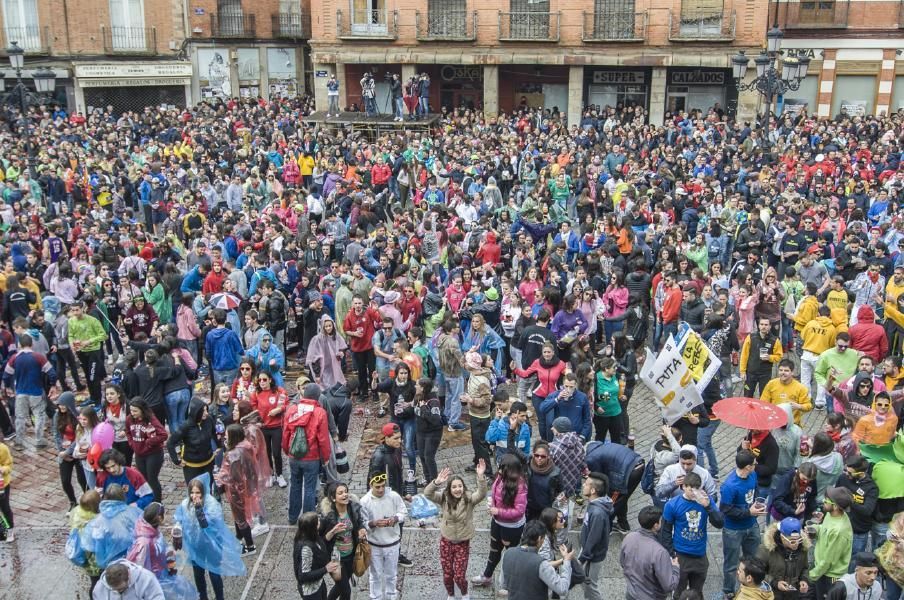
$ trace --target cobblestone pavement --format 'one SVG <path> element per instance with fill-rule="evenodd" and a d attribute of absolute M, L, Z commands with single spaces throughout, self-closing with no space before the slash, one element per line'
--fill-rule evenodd
<path fill-rule="evenodd" d="M 30 440 L 24 453 L 15 453 L 15 467 L 11 499 L 16 520 L 17 542 L 0 546 L 0 600 L 44 600 L 52 596 L 86 599 L 88 580 L 79 569 L 69 564 L 62 554 L 68 529 L 65 514 L 67 502 L 59 484 L 54 452 L 45 450 L 37 451 Z M 275 488 L 267 491 L 266 502 L 272 526 L 270 533 L 257 539 L 258 555 L 246 559 L 248 576 L 226 579 L 226 597 L 232 600 L 297 598 L 298 594 L 291 564 L 293 531 L 287 525 L 287 491 Z M 414 561 L 414 568 L 400 569 L 401 598 L 441 599 L 445 597 L 438 558 L 439 532 L 433 527 L 405 527 L 402 552 Z M 353 460 L 350 485 L 354 494 L 362 495 L 365 491 L 365 479 L 369 455 L 376 442 L 376 433 L 384 421 L 358 409 L 352 417 L 349 440 L 345 447 Z M 656 438 L 661 423 L 658 410 L 645 387 L 639 385 L 630 405 L 631 427 L 635 430 L 637 451 L 646 456 Z M 438 463 L 460 474 L 471 461 L 469 432 L 445 433 L 438 457 Z M 476 513 L 478 533 L 472 543 L 468 577 L 479 574 L 485 564 L 489 542 L 489 517 L 484 504 Z M 603 576 L 606 599 L 623 597 L 624 584 L 618 562 L 621 534 L 613 534 Z M 742 434 L 740 430 L 722 424 L 713 438 L 723 477 L 732 467 L 731 458 Z M 716 595 L 721 585 L 721 536 L 716 530 L 710 534 L 709 556 L 710 570 L 706 585 L 706 599 Z M 168 515 L 186 492 L 181 472 L 168 462 L 161 475 Z M 650 499 L 637 489 L 629 505 L 629 522 L 636 529 L 636 514 Z M 825 412 L 813 411 L 805 416 L 804 427 L 811 435 L 822 428 Z M 470 597 L 483 600 L 493 597 L 492 588 L 472 588 Z M 366 580 L 359 582 L 356 598 L 366 598 Z M 466 474 L 465 481 L 474 486 L 473 475 Z M 573 590 L 570 597 L 581 597 L 581 590 Z"/>

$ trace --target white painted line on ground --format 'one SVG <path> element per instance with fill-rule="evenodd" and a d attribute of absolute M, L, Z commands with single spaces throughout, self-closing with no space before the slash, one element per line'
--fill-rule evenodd
<path fill-rule="evenodd" d="M 250 592 L 252 584 L 254 580 L 261 561 L 265 555 L 273 534 L 273 526 L 271 526 L 271 530 L 268 534 L 264 544 L 258 552 L 257 558 L 245 586 L 242 594 L 239 600 L 245 600 Z M 289 526 L 284 526 L 285 528 L 289 528 Z"/>

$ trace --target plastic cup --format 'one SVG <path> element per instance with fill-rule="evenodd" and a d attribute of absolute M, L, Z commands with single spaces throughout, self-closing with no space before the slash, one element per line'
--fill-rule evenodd
<path fill-rule="evenodd" d="M 758 510 L 762 510 L 766 508 L 766 503 L 767 499 L 764 497 L 756 497 L 754 501 L 754 507 Z"/>

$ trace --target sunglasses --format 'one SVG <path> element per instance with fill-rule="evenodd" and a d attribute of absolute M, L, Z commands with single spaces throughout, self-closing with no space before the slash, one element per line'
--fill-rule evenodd
<path fill-rule="evenodd" d="M 383 473 L 373 476 L 370 480 L 371 485 L 375 485 L 384 484 L 388 481 L 388 477 L 386 473 Z"/>
<path fill-rule="evenodd" d="M 242 367 L 241 366 L 240 371 L 250 371 L 253 370 L 249 367 Z"/>
<path fill-rule="evenodd" d="M 533 455 L 535 458 L 542 459 L 548 458 L 548 456 L 549 455 L 545 454 L 534 453 Z"/>

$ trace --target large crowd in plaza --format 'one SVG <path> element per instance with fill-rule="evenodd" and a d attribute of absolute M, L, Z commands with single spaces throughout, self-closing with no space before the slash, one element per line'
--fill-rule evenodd
<path fill-rule="evenodd" d="M 10 498 L 18 491 L 15 464 L 33 448 L 54 447 L 71 529 L 64 553 L 87 574 L 94 599 L 224 599 L 223 578 L 246 574 L 245 560 L 273 522 L 295 527 L 293 566 L 304 599 L 351 599 L 355 578 L 368 577 L 370 600 L 396 600 L 399 568 L 413 565 L 400 551 L 406 525 L 438 510 L 442 585 L 451 600 L 479 585 L 515 600 L 613 597 L 601 589 L 603 563 L 619 561 L 628 600 L 701 599 L 709 565 L 707 549 L 712 528 L 721 529 L 724 600 L 900 600 L 904 583 L 904 380 L 904 115 L 772 116 L 765 130 L 713 108 L 668 115 L 654 124 L 639 107 L 588 107 L 572 127 L 561 113 L 527 108 L 489 119 L 471 110 L 444 111 L 433 129 L 407 128 L 369 138 L 338 126 L 310 126 L 311 98 L 274 102 L 237 100 L 173 110 L 69 115 L 58 107 L 35 107 L 0 133 L 0 199 L 3 390 L 0 427 L 0 539 L 17 544 Z M 627 415 L 649 347 L 655 354 L 687 324 L 722 364 L 703 392 L 703 402 L 668 424 L 653 447 L 638 447 Z M 784 416 L 780 428 L 740 430 L 730 464 L 719 464 L 712 441 L 721 421 L 712 407 L 729 396 L 755 397 Z M 363 407 L 381 442 L 370 457 L 365 496 L 350 494 L 345 443 L 354 409 Z M 470 436 L 473 465 L 457 474 L 436 459 L 442 437 Z M 159 477 L 166 460 L 182 469 L 186 486 L 164 498 Z M 267 514 L 262 498 L 269 487 L 288 496 L 288 515 Z M 477 533 L 473 511 L 487 501 L 491 530 Z M 804 412 L 826 422 L 812 438 L 799 427 Z M 648 496 L 635 524 L 628 521 L 628 499 Z M 488 535 L 490 554 L 471 557 L 471 540 Z M 466 577 L 470 559 L 486 563 L 478 577 Z M 299 365 L 302 378 L 287 382 L 287 362 Z M 612 536 L 621 538 L 618 556 L 608 556 Z"/>

